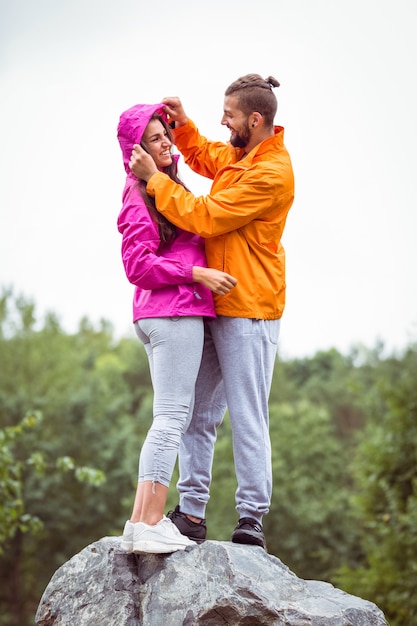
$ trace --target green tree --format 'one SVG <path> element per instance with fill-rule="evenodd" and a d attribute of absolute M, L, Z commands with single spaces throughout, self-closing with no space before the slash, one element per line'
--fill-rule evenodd
<path fill-rule="evenodd" d="M 305 577 L 331 580 L 332 572 L 343 562 L 354 563 L 359 554 L 356 548 L 356 532 L 349 509 L 351 481 L 347 468 L 353 445 L 352 434 L 364 421 L 361 373 L 350 358 L 345 358 L 334 349 L 307 359 L 298 359 L 286 362 L 279 359 L 276 365 L 270 399 L 270 425 L 273 467 L 273 493 L 270 513 L 263 519 L 269 552 L 278 556 L 295 571 Z M 231 429 L 227 413 L 219 431 L 215 450 L 210 500 L 207 509 L 208 539 L 228 540 L 237 521 L 235 506 L 236 479 L 234 470 Z M 171 501 L 176 502 L 178 496 L 174 493 Z"/>
<path fill-rule="evenodd" d="M 15 453 L 18 444 L 24 440 L 28 429 L 39 428 L 43 418 L 39 412 L 32 412 L 27 414 L 17 426 L 10 426 L 0 430 L 0 555 L 4 555 L 8 548 L 13 548 L 14 563 L 8 570 L 8 577 L 3 586 L 3 592 L 8 593 L 8 608 L 2 611 L 0 618 L 0 623 L 9 625 L 16 624 L 24 624 L 26 620 L 24 602 L 22 603 L 21 589 L 26 586 L 22 576 L 23 564 L 21 560 L 16 558 L 22 548 L 23 537 L 26 533 L 35 536 L 44 527 L 41 519 L 26 510 L 25 485 L 28 475 L 33 474 L 41 476 L 50 471 L 57 471 L 61 473 L 73 472 L 76 480 L 96 486 L 100 485 L 105 478 L 103 473 L 90 467 L 77 467 L 72 458 L 66 456 L 55 459 L 46 458 L 41 452 L 34 450 L 28 458 L 20 459 Z"/>
<path fill-rule="evenodd" d="M 313 356 L 286 361 L 278 360 L 275 368 L 270 400 L 270 404 L 307 400 L 318 407 L 326 407 L 331 419 L 336 429 L 335 433 L 344 438 L 349 439 L 352 433 L 364 424 L 364 413 L 362 404 L 363 378 L 363 370 L 355 366 L 359 349 L 354 350 L 352 354 L 346 357 L 342 355 L 334 348 L 327 351 L 320 351 Z"/>
<path fill-rule="evenodd" d="M 380 366 L 380 379 L 372 394 L 369 406 L 370 417 L 366 427 L 360 435 L 359 444 L 351 466 L 354 479 L 354 492 L 352 504 L 360 531 L 360 540 L 363 556 L 357 567 L 341 567 L 338 576 L 339 582 L 346 590 L 376 602 L 385 613 L 392 626 L 408 626 L 417 622 L 417 599 L 415 593 L 417 569 L 417 358 L 417 346 L 409 348 L 402 358 L 389 358 Z"/>
<path fill-rule="evenodd" d="M 237 486 L 233 456 L 232 433 L 230 420 L 227 412 L 224 419 L 218 431 L 218 437 L 215 448 L 213 467 L 213 477 L 211 489 L 211 496 L 207 507 L 208 529 L 208 539 L 230 541 L 232 531 L 238 521 L 238 515 L 235 509 L 235 493 Z"/>
<path fill-rule="evenodd" d="M 35 533 L 40 527 L 42 521 L 26 512 L 22 495 L 22 475 L 25 465 L 32 465 L 37 468 L 43 465 L 43 459 L 34 452 L 25 462 L 17 461 L 13 453 L 13 446 L 16 440 L 24 435 L 25 429 L 36 426 L 42 418 L 39 413 L 28 414 L 17 426 L 0 429 L 0 500 L 1 504 L 0 511 L 0 554 L 3 554 L 5 542 L 15 536 L 17 532 L 30 532 Z"/>
<path fill-rule="evenodd" d="M 318 407 L 306 400 L 298 402 L 272 405 L 270 411 L 273 470 L 273 499 L 270 513 L 265 519 L 265 531 L 268 537 L 268 548 L 301 577 L 330 580 L 334 567 L 348 559 L 355 541 L 355 533 L 348 510 L 349 480 L 346 470 L 348 450 L 337 436 L 328 409 L 324 406 Z"/>
<path fill-rule="evenodd" d="M 3 500 L 9 504 L 0 508 L 0 532 L 4 552 L 0 557 L 0 626 L 30 625 L 42 593 L 54 571 L 83 547 L 105 535 L 120 535 L 125 519 L 129 516 L 136 486 L 139 451 L 152 419 L 153 396 L 146 354 L 135 337 L 115 341 L 109 323 L 103 320 L 96 329 L 85 317 L 74 335 L 65 334 L 53 313 L 38 321 L 34 303 L 6 289 L 0 297 L 0 477 Z M 415 346 L 400 357 L 384 357 L 381 345 L 372 350 L 356 346 L 346 358 L 334 349 L 303 359 L 276 362 L 270 401 L 270 423 L 273 459 L 273 494 L 271 511 L 264 521 L 269 550 L 302 577 L 328 580 L 351 592 L 376 602 L 392 619 L 392 626 L 410 625 L 417 618 L 412 591 L 416 570 L 416 388 L 417 370 Z M 213 471 L 212 495 L 207 510 L 209 539 L 228 540 L 237 520 L 234 497 L 236 487 L 230 424 L 227 414 L 218 434 Z M 107 476 L 106 482 L 99 487 L 78 480 L 91 478 L 91 465 Z M 177 504 L 176 473 L 170 487 L 168 507 Z M 21 422 L 26 415 L 42 417 L 42 423 Z"/>
<path fill-rule="evenodd" d="M 25 626 L 31 622 L 41 595 L 49 579 L 57 568 L 82 548 L 105 535 L 120 534 L 133 499 L 133 486 L 137 477 L 137 461 L 144 425 L 139 423 L 150 392 L 147 360 L 136 339 L 113 342 L 111 327 L 104 321 L 96 331 L 86 319 L 81 321 L 78 334 L 68 335 L 62 331 L 55 316 L 47 315 L 43 325 L 36 321 L 34 304 L 5 290 L 0 301 L 0 360 L 2 364 L 0 392 L 0 426 L 3 430 L 16 428 L 27 411 L 41 412 L 43 416 L 41 428 L 27 430 L 24 437 L 15 439 L 13 458 L 25 468 L 21 496 L 26 514 L 43 521 L 42 528 L 35 534 L 17 532 L 8 540 L 1 558 L 0 601 L 2 605 L 0 624 Z M 48 469 L 42 476 L 32 471 L 25 461 L 61 458 L 60 468 Z M 107 476 L 106 482 L 100 489 L 77 479 L 81 476 L 88 479 L 91 465 Z M 63 473 L 59 469 L 73 467 L 78 470 Z"/>

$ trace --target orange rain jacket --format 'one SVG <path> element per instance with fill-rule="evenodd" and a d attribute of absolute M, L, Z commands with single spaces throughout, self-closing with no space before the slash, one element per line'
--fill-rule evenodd
<path fill-rule="evenodd" d="M 285 254 L 281 239 L 288 212 L 294 199 L 294 179 L 290 157 L 283 143 L 284 129 L 276 125 L 274 135 L 257 145 L 248 155 L 244 156 L 244 149 L 219 142 L 212 142 L 201 136 L 193 122 L 189 119 L 187 123 L 175 130 L 175 143 L 183 155 L 186 163 L 196 172 L 214 181 L 209 195 L 197 197 L 172 181 L 167 175 L 160 172 L 154 173 L 147 183 L 147 192 L 155 196 L 157 207 L 171 222 L 184 229 L 200 235 L 206 239 L 206 254 L 208 266 L 224 271 L 236 277 L 239 283 L 225 296 L 214 295 L 217 315 L 264 319 L 276 319 L 281 317 L 285 306 Z"/>

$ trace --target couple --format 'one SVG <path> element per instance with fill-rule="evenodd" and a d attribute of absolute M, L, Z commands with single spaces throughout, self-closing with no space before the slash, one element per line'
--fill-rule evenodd
<path fill-rule="evenodd" d="M 273 125 L 278 103 L 272 88 L 280 86 L 274 77 L 263 78 L 257 74 L 248 74 L 231 83 L 225 93 L 222 123 L 232 132 L 228 144 L 206 140 L 186 115 L 179 98 L 165 98 L 160 105 L 136 105 L 121 115 L 117 133 L 127 174 L 118 226 L 122 239 L 122 257 L 127 277 L 135 286 L 133 313 L 135 329 L 147 352 L 154 393 L 153 420 L 139 458 L 139 478 L 132 514 L 124 526 L 122 549 L 137 553 L 169 553 L 203 542 L 206 537 L 205 509 L 208 501 L 216 433 L 227 407 L 232 425 L 234 458 L 237 481 L 236 509 L 240 519 L 231 536 L 233 542 L 266 547 L 261 519 L 269 510 L 272 488 L 271 451 L 269 432 L 268 400 L 276 355 L 280 324 L 285 302 L 285 254 L 280 241 L 295 190 L 290 158 L 283 142 L 284 128 Z M 174 142 L 193 171 L 214 180 L 209 195 L 196 197 L 184 186 L 177 174 L 177 156 L 170 153 Z M 178 452 L 180 475 L 178 484 L 179 504 L 166 518 L 163 512 Z"/>

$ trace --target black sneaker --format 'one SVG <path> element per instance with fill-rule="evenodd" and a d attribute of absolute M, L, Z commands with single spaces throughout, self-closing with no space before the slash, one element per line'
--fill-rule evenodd
<path fill-rule="evenodd" d="M 166 516 L 174 523 L 182 535 L 184 535 L 197 543 L 201 543 L 205 541 L 207 529 L 205 519 L 204 519 L 199 522 L 194 522 L 188 518 L 185 514 L 180 511 L 179 505 L 177 505 L 174 511 L 169 511 Z"/>
<path fill-rule="evenodd" d="M 245 517 L 240 519 L 238 524 L 232 534 L 232 542 L 243 544 L 257 545 L 260 546 L 266 550 L 266 544 L 264 535 L 262 525 L 253 518 Z"/>

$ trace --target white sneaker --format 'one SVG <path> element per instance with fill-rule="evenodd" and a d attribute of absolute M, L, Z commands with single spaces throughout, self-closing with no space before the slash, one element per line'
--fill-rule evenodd
<path fill-rule="evenodd" d="M 134 532 L 135 526 L 144 525 L 139 522 L 137 523 L 132 523 L 129 519 L 125 524 L 121 541 L 121 545 L 122 549 L 128 552 L 133 552 L 133 546 Z"/>
<path fill-rule="evenodd" d="M 186 547 L 198 545 L 196 543 L 180 533 L 178 529 L 169 518 L 164 516 L 161 521 L 154 525 L 149 525 L 142 523 L 134 524 L 133 545 L 133 553 L 170 553 L 175 551 L 184 550 Z"/>

